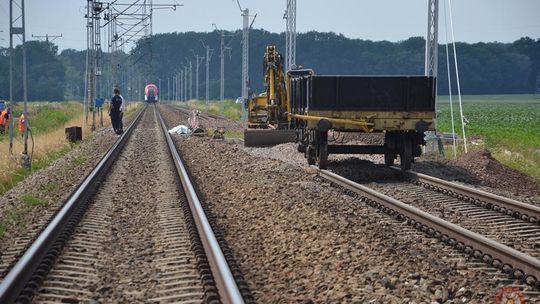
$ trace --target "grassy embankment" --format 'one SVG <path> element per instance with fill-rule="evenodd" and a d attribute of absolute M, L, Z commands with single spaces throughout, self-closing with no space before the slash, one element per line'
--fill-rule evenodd
<path fill-rule="evenodd" d="M 67 143 L 65 136 L 65 127 L 76 126 L 82 126 L 83 130 L 83 140 L 91 136 L 91 128 L 84 122 L 83 107 L 81 103 L 73 102 L 58 102 L 54 103 L 38 102 L 31 102 L 28 107 L 30 128 L 32 131 L 33 139 L 29 137 L 28 146 L 28 152 L 32 157 L 32 171 L 36 171 L 45 167 L 71 150 L 75 145 Z M 22 136 L 18 131 L 17 124 L 19 116 L 23 109 L 23 104 L 17 104 L 14 108 L 14 141 L 12 154 L 9 150 L 9 139 L 7 134 L 0 135 L 0 164 L 5 170 L 0 171 L 0 194 L 3 194 L 29 175 L 31 172 L 20 167 L 20 156 L 23 150 L 23 141 Z M 141 103 L 129 103 L 126 114 L 127 115 L 140 109 Z M 103 126 L 110 126 L 110 119 L 104 110 L 103 117 Z"/>
<path fill-rule="evenodd" d="M 536 181 L 540 182 L 540 96 L 536 95 L 480 95 L 478 96 L 463 96 L 463 106 L 464 116 L 468 122 L 465 129 L 468 140 L 468 150 L 488 149 L 497 160 L 506 165 L 532 176 Z M 439 97 L 438 116 L 438 130 L 444 132 L 451 132 L 451 125 L 449 100 L 447 96 Z M 460 139 L 458 153 L 463 153 L 463 143 L 457 98 L 453 98 L 454 117 L 455 129 Z M 453 155 L 452 146 L 448 146 L 446 150 L 448 157 Z"/>
<path fill-rule="evenodd" d="M 66 143 L 64 130 L 64 126 L 69 126 L 82 125 L 82 105 L 75 102 L 53 103 L 28 103 L 29 118 L 28 119 L 33 136 L 28 139 L 28 152 L 33 156 L 32 167 L 33 171 L 38 170 L 48 165 L 53 161 L 69 151 L 70 145 Z M 29 171 L 20 167 L 20 156 L 24 149 L 22 136 L 18 131 L 17 124 L 19 116 L 23 109 L 23 105 L 20 103 L 14 107 L 14 137 L 12 155 L 9 150 L 9 139 L 7 134 L 0 136 L 0 164 L 3 168 L 7 168 L 0 173 L 0 194 L 4 193 L 29 175 Z M 89 132 L 84 129 L 83 137 Z"/>
<path fill-rule="evenodd" d="M 221 105 L 219 101 L 211 101 L 207 104 L 204 102 L 198 101 L 189 101 L 187 102 L 177 103 L 178 105 L 192 109 L 196 109 L 202 112 L 220 115 Z M 239 121 L 241 119 L 242 111 L 241 104 L 235 103 L 234 100 L 226 99 L 224 105 L 223 116 L 233 120 Z M 243 138 L 243 132 L 241 132 L 230 130 L 226 130 L 225 137 L 228 138 Z"/>
<path fill-rule="evenodd" d="M 32 136 L 28 139 L 28 152 L 32 157 L 32 171 L 36 171 L 47 166 L 55 160 L 59 158 L 72 149 L 74 145 L 70 145 L 65 138 L 65 127 L 74 126 L 83 126 L 83 140 L 91 135 L 91 129 L 84 122 L 83 108 L 82 104 L 75 102 L 57 102 L 53 103 L 41 102 L 29 102 L 28 107 L 29 117 L 28 119 Z M 14 123 L 14 140 L 12 153 L 10 153 L 9 146 L 9 139 L 8 134 L 0 135 L 0 164 L 4 169 L 0 174 L 0 194 L 4 193 L 28 176 L 32 172 L 20 167 L 21 154 L 24 150 L 23 139 L 17 128 L 18 118 L 23 110 L 23 104 L 19 102 L 16 106 L 12 106 Z M 103 121 L 105 126 L 109 125 L 110 121 L 105 112 L 103 116 Z M 139 106 L 131 106 L 129 111 L 133 111 Z"/>

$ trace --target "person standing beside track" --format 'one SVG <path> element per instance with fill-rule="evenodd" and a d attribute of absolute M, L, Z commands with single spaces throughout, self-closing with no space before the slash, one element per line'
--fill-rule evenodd
<path fill-rule="evenodd" d="M 9 126 L 10 110 L 10 109 L 8 106 L 7 108 L 0 112 L 0 134 L 2 134 L 6 133 L 6 127 Z"/>
<path fill-rule="evenodd" d="M 123 101 L 120 95 L 120 92 L 118 88 L 115 88 L 113 92 L 115 94 L 114 95 L 111 99 L 110 109 L 109 110 L 109 114 L 111 118 L 111 123 L 116 134 L 121 134 L 123 130 L 121 128 L 121 110 Z"/>

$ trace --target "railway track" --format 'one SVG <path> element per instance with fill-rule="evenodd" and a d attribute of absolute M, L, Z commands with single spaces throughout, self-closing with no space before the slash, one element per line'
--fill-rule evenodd
<path fill-rule="evenodd" d="M 540 226 L 540 207 L 493 194 L 477 189 L 465 186 L 423 174 L 408 170 L 407 175 L 416 184 L 435 191 L 466 201 L 475 205 L 523 220 Z M 401 170 L 396 167 L 391 167 L 396 170 Z"/>
<path fill-rule="evenodd" d="M 373 184 L 369 187 L 400 200 L 400 201 L 470 230 L 525 253 L 535 258 L 540 259 L 540 226 L 538 220 L 540 213 L 539 207 L 488 193 L 483 191 L 414 172 L 408 171 L 409 180 L 386 183 Z"/>
<path fill-rule="evenodd" d="M 497 211 L 493 210 L 495 196 L 487 195 L 492 199 L 488 202 L 479 200 L 478 196 L 486 194 L 477 191 L 475 196 L 466 196 L 455 189 L 450 193 L 451 183 L 443 183 L 436 189 L 447 194 L 443 194 L 426 188 L 434 188 L 436 180 L 417 175 L 420 179 L 415 180 L 416 185 L 409 182 L 392 184 L 391 183 L 379 184 L 372 189 L 329 171 L 312 167 L 317 170 L 320 176 L 340 186 L 360 195 L 366 203 L 401 221 L 405 222 L 429 236 L 434 237 L 455 248 L 458 255 L 464 253 L 472 257 L 477 268 L 487 272 L 492 272 L 494 276 L 508 284 L 515 284 L 516 280 L 523 283 L 522 287 L 529 298 L 540 299 L 540 252 L 538 239 L 540 235 L 535 217 L 535 206 L 530 206 L 531 212 L 518 214 L 514 211 L 507 211 L 502 202 L 506 199 L 499 199 L 496 207 Z M 463 219 L 457 223 L 453 223 L 432 214 L 441 215 L 440 206 L 444 203 L 448 203 L 459 212 L 463 212 Z M 423 210 L 416 207 L 419 201 L 405 203 L 395 198 L 396 196 L 400 198 L 423 197 L 426 203 L 421 206 Z M 456 187 L 464 191 L 475 192 L 464 187 Z M 448 198 L 448 193 L 461 197 L 457 200 L 452 196 Z M 465 228 L 476 228 L 477 233 Z M 524 209 L 529 207 L 518 204 Z M 428 180 L 433 183 L 428 186 Z M 482 227 L 482 221 L 487 223 Z M 425 208 L 428 204 L 432 208 Z M 385 196 L 384 192 L 391 193 Z M 510 243 L 513 238 L 514 242 Z"/>
<path fill-rule="evenodd" d="M 227 302 L 242 303 L 246 291 L 237 288 L 238 275 L 233 276 L 207 219 L 186 171 L 156 107 L 150 105 L 125 132 L 98 165 L 73 194 L 54 218 L 6 276 L 0 286 L 0 303 L 23 302 L 47 303 L 52 302 L 158 302 L 162 303 L 175 302 L 196 303 L 203 302 Z"/>

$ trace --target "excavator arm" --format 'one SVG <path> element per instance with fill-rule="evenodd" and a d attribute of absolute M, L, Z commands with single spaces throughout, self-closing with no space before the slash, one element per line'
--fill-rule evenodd
<path fill-rule="evenodd" d="M 296 138 L 295 130 L 291 130 L 287 115 L 286 114 L 289 110 L 289 103 L 286 88 L 287 88 L 282 56 L 277 51 L 275 46 L 267 46 L 263 62 L 264 69 L 265 73 L 264 78 L 266 91 L 248 100 L 248 127 L 244 133 L 244 142 L 245 146 L 270 146 L 287 142 L 294 142 Z"/>

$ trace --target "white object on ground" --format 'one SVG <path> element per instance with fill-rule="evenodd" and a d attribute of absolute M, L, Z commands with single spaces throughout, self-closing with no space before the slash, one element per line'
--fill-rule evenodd
<path fill-rule="evenodd" d="M 183 125 L 179 125 L 173 128 L 168 131 L 171 134 L 188 134 L 189 128 L 187 126 Z"/>

